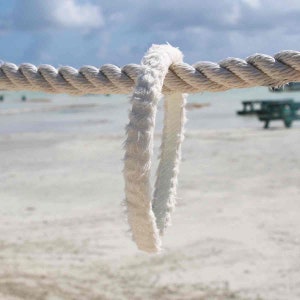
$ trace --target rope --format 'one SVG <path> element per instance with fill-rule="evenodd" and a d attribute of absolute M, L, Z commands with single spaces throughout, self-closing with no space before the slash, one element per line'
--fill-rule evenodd
<path fill-rule="evenodd" d="M 205 91 L 222 91 L 233 88 L 242 88 L 258 86 L 278 86 L 293 81 L 300 81 L 300 52 L 287 50 L 278 53 L 274 57 L 262 54 L 256 54 L 249 57 L 245 60 L 234 58 L 228 58 L 218 63 L 206 62 L 201 62 L 197 63 L 192 66 L 182 62 L 177 62 L 171 65 L 164 81 L 163 89 L 163 93 L 177 92 L 186 93 L 193 93 Z M 0 67 L 0 90 L 24 90 L 41 91 L 51 93 L 65 93 L 74 95 L 93 94 L 126 94 L 131 93 L 143 66 L 132 64 L 126 65 L 122 68 L 110 64 L 104 65 L 99 69 L 92 66 L 84 66 L 78 70 L 68 66 L 57 69 L 49 65 L 42 65 L 38 67 L 31 64 L 21 64 L 18 68 L 15 64 L 9 63 L 3 63 Z"/>
<path fill-rule="evenodd" d="M 160 237 L 170 223 L 170 215 L 175 206 L 177 179 L 183 135 L 183 126 L 185 119 L 185 113 L 186 93 L 193 93 L 205 91 L 222 91 L 233 88 L 242 88 L 258 86 L 279 86 L 292 81 L 300 81 L 300 52 L 294 51 L 282 51 L 273 57 L 261 54 L 252 55 L 245 60 L 234 58 L 228 58 L 218 63 L 206 62 L 199 62 L 192 66 L 182 62 L 182 55 L 179 50 L 168 45 L 153 45 L 143 59 L 141 65 L 129 64 L 120 69 L 113 65 L 105 65 L 98 69 L 92 66 L 85 66 L 77 70 L 71 67 L 63 67 L 56 69 L 49 65 L 42 65 L 38 68 L 31 64 L 23 64 L 18 67 L 11 63 L 0 64 L 0 90 L 24 90 L 41 91 L 51 93 L 66 93 L 74 95 L 91 94 L 121 94 L 132 93 L 131 101 L 132 105 L 126 130 L 127 136 L 125 144 L 124 170 L 125 188 L 128 221 L 131 228 L 133 238 L 139 249 L 148 252 L 158 252 L 161 248 L 161 241 Z M 157 172 L 157 176 L 153 194 L 150 182 L 152 156 L 153 152 L 153 138 L 157 105 L 162 93 L 166 94 L 165 101 L 165 112 L 160 161 Z"/>
<path fill-rule="evenodd" d="M 127 138 L 125 144 L 124 173 L 126 198 L 125 202 L 127 209 L 128 221 L 132 231 L 133 237 L 139 249 L 149 252 L 156 252 L 160 250 L 161 244 L 160 237 L 169 223 L 170 213 L 175 204 L 177 176 L 180 156 L 180 146 L 182 139 L 184 112 L 185 96 L 178 93 L 166 96 L 165 103 L 166 109 L 161 150 L 161 157 L 154 194 L 154 200 L 152 200 L 152 191 L 150 183 L 151 167 L 151 158 L 153 151 L 153 137 L 158 100 L 161 96 L 161 91 L 165 77 L 171 64 L 182 61 L 182 55 L 179 50 L 168 45 L 154 46 L 149 49 L 142 62 L 142 70 L 138 78 L 136 87 L 131 98 L 132 109 L 129 115 L 130 122 L 127 126 Z"/>

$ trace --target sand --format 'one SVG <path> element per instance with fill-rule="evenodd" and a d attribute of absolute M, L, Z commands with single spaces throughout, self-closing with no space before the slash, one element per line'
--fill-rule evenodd
<path fill-rule="evenodd" d="M 212 300 L 243 299 L 293 300 L 300 299 L 300 184 L 300 128 L 285 129 L 279 126 L 267 131 L 258 128 L 244 129 L 228 129 L 187 131 L 183 149 L 183 158 L 179 179 L 178 204 L 173 216 L 173 224 L 167 231 L 163 240 L 164 250 L 160 255 L 148 255 L 138 251 L 131 239 L 121 203 L 123 199 L 122 156 L 123 135 L 101 135 L 93 133 L 23 133 L 1 134 L 0 139 L 0 219 L 0 299 L 6 300 L 109 299 L 117 300 L 122 299 Z M 156 145 L 160 142 L 157 135 Z"/>

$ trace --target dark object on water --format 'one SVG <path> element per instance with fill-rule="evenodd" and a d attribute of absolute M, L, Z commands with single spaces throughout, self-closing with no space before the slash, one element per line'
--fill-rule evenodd
<path fill-rule="evenodd" d="M 298 102 L 294 102 L 286 103 L 278 102 L 272 101 L 274 102 L 265 103 L 262 105 L 262 109 L 257 114 L 260 121 L 264 121 L 265 123 L 264 128 L 269 128 L 269 122 L 272 120 L 283 120 L 285 127 L 288 128 L 292 126 L 292 122 L 296 120 L 300 120 L 300 114 L 298 114 L 298 110 L 300 110 L 300 103 Z"/>
<path fill-rule="evenodd" d="M 273 103 L 277 103 L 288 104 L 293 102 L 293 99 L 289 98 L 285 98 L 287 99 L 273 100 L 266 99 L 264 100 L 247 100 L 242 102 L 243 106 L 243 110 L 237 112 L 238 115 L 251 115 L 259 113 L 263 108 L 264 104 Z"/>
<path fill-rule="evenodd" d="M 2 95 L 0 95 L 0 102 L 4 101 L 4 96 Z"/>
<path fill-rule="evenodd" d="M 300 82 L 291 82 L 284 85 L 276 87 L 270 87 L 269 90 L 271 92 L 285 92 L 300 91 Z"/>
<path fill-rule="evenodd" d="M 284 85 L 280 86 L 270 87 L 268 88 L 270 92 L 283 92 L 284 90 Z"/>
<path fill-rule="evenodd" d="M 188 102 L 187 104 L 186 102 L 185 108 L 188 110 L 200 109 L 201 108 L 210 106 L 210 103 L 192 103 Z"/>
<path fill-rule="evenodd" d="M 284 87 L 284 91 L 300 91 L 300 82 L 291 82 L 287 84 Z"/>
<path fill-rule="evenodd" d="M 25 102 L 27 99 L 25 95 L 23 95 L 21 99 L 23 99 L 21 100 Z"/>

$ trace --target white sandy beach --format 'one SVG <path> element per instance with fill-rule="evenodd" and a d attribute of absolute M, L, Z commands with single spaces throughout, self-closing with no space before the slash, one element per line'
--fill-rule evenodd
<path fill-rule="evenodd" d="M 223 127 L 218 123 L 215 128 L 204 128 L 187 124 L 186 137 L 183 146 L 183 158 L 179 179 L 177 207 L 172 219 L 173 224 L 167 231 L 163 241 L 164 251 L 158 255 L 150 255 L 139 252 L 131 239 L 121 203 L 124 197 L 123 191 L 122 160 L 123 127 L 116 131 L 107 129 L 105 134 L 99 128 L 107 126 L 104 116 L 88 115 L 87 119 L 96 129 L 67 130 L 31 130 L 27 118 L 3 114 L 0 138 L 0 225 L 0 299 L 7 300 L 101 300 L 141 299 L 192 300 L 300 300 L 300 155 L 300 124 L 295 123 L 294 128 L 286 129 L 278 122 L 269 130 L 263 130 L 258 120 L 246 119 L 241 128 L 226 125 L 233 124 L 238 120 L 232 107 L 233 115 Z M 188 112 L 190 123 L 199 122 L 202 115 L 204 120 L 215 111 L 217 115 L 222 111 L 222 107 L 210 107 Z M 51 120 L 60 122 L 60 115 L 54 113 L 50 116 L 41 118 L 37 124 Z M 24 130 L 13 129 L 11 124 L 19 121 L 28 129 Z M 155 139 L 157 152 L 161 136 L 157 134 Z M 115 118 L 114 114 L 109 111 L 107 118 Z"/>

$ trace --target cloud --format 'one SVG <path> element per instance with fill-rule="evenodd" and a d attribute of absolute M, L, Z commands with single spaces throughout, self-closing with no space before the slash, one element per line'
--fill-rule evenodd
<path fill-rule="evenodd" d="M 246 32 L 253 30 L 262 30 L 277 27 L 287 26 L 293 20 L 297 20 L 300 7 L 300 2 L 290 1 L 294 5 L 287 5 L 285 3 L 267 0 L 263 1 L 245 0 L 231 1 L 233 0 L 213 1 L 192 1 L 194 0 L 177 1 L 173 0 L 165 1 L 154 0 L 143 2 L 142 6 L 137 3 L 132 9 L 130 17 L 130 21 L 133 26 L 137 26 L 142 30 L 155 30 L 162 31 L 167 30 L 174 31 L 189 27 L 201 27 L 212 30 L 224 31 L 235 30 L 242 30 Z M 290 21 L 288 17 L 292 18 Z"/>
<path fill-rule="evenodd" d="M 53 18 L 55 21 L 55 23 L 63 27 L 79 27 L 98 28 L 104 25 L 104 20 L 99 7 L 90 4 L 80 5 L 77 4 L 73 1 L 66 1 L 57 0 L 55 1 L 51 0 L 52 6 L 54 2 L 56 5 L 53 10 Z"/>
<path fill-rule="evenodd" d="M 241 1 L 247 4 L 247 5 L 253 8 L 257 8 L 256 9 L 260 8 L 262 3 L 261 2 L 260 0 L 243 0 Z"/>
<path fill-rule="evenodd" d="M 126 56 L 135 51 L 128 52 L 128 49 L 139 49 L 134 53 L 137 57 L 144 54 L 143 53 L 151 43 L 163 43 L 167 41 L 183 50 L 190 62 L 200 59 L 218 60 L 228 56 L 234 56 L 243 57 L 256 52 L 274 53 L 287 47 L 297 49 L 299 45 L 298 29 L 300 24 L 300 1 L 292 0 L 283 1 L 263 0 L 249 0 L 197 1 L 191 0 L 179 1 L 175 0 L 163 1 L 157 0 L 147 1 L 131 0 L 130 5 L 117 7 L 104 0 L 101 4 L 104 14 L 109 16 L 115 14 L 119 16 L 114 25 L 127 39 L 121 39 L 120 44 L 126 51 Z"/>
<path fill-rule="evenodd" d="M 184 51 L 186 62 L 193 63 L 199 59 L 217 61 L 228 56 L 244 57 L 257 52 L 272 54 L 286 48 L 299 49 L 300 1 L 296 0 L 275 1 L 271 0 L 240 0 L 204 1 L 186 0 L 182 1 L 174 0 L 163 1 L 159 0 L 101 0 L 15 0 L 16 4 L 11 14 L 2 13 L 0 3 L 0 33 L 1 37 L 8 34 L 23 35 L 27 49 L 18 49 L 33 58 L 54 58 L 47 62 L 72 63 L 76 65 L 80 62 L 98 65 L 102 63 L 114 63 L 120 65 L 133 62 L 138 63 L 145 52 L 151 44 L 168 42 Z M 38 48 L 39 51 L 32 50 Z"/>
<path fill-rule="evenodd" d="M 53 29 L 74 29 L 91 30 L 97 28 L 101 28 L 104 24 L 104 18 L 102 14 L 101 9 L 99 6 L 88 3 L 80 3 L 74 0 L 25 0 L 17 0 L 15 7 L 10 17 L 12 21 L 10 25 L 11 29 L 34 31 L 37 31 Z"/>

